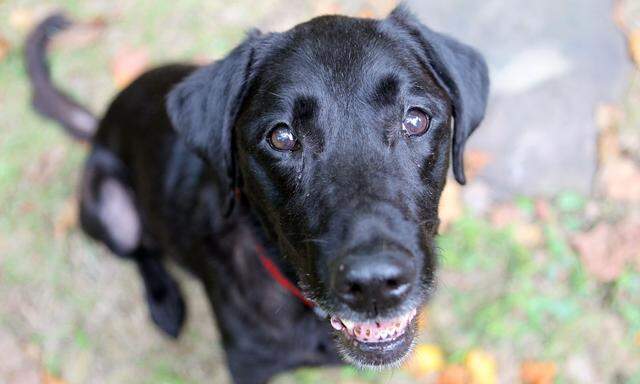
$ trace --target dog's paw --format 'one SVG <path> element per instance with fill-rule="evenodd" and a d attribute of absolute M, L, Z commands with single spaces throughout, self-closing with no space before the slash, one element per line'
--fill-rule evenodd
<path fill-rule="evenodd" d="M 186 307 L 181 293 L 177 285 L 174 281 L 169 281 L 164 286 L 159 289 L 155 289 L 151 292 L 147 291 L 147 299 L 150 315 L 153 321 L 164 333 L 173 338 L 177 338 L 183 327 L 186 315 Z"/>

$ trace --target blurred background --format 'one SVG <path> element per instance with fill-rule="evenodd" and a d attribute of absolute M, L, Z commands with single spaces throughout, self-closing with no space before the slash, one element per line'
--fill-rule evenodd
<path fill-rule="evenodd" d="M 349 368 L 300 370 L 277 378 L 276 383 L 532 383 L 640 383 L 640 72 L 640 0 L 543 0 L 407 1 L 424 23 L 479 47 L 490 64 L 493 87 L 488 117 L 470 142 L 466 163 L 470 183 L 462 188 L 450 181 L 442 199 L 441 288 L 421 319 L 422 336 L 413 359 L 400 369 L 375 373 Z M 254 26 L 266 31 L 281 31 L 319 14 L 340 13 L 363 17 L 384 17 L 396 4 L 388 0 L 267 0 L 261 1 L 139 0 L 0 0 L 0 383 L 43 384 L 86 383 L 225 383 L 229 380 L 213 320 L 199 285 L 180 273 L 190 310 L 187 328 L 178 342 L 165 339 L 149 322 L 138 276 L 132 265 L 117 260 L 81 234 L 76 223 L 76 187 L 86 148 L 69 140 L 59 127 L 36 116 L 31 109 L 21 50 L 28 29 L 52 10 L 61 9 L 82 23 L 58 36 L 52 48 L 52 69 L 57 82 L 100 114 L 114 94 L 147 67 L 170 61 L 206 62 L 224 55 Z"/>

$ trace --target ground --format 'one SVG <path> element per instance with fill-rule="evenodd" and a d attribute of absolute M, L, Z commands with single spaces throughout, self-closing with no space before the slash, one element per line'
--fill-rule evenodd
<path fill-rule="evenodd" d="M 55 124 L 42 120 L 32 112 L 20 49 L 26 32 L 37 18 L 58 7 L 79 20 L 94 21 L 81 30 L 62 36 L 52 51 L 54 77 L 95 112 L 103 111 L 111 97 L 130 80 L 136 69 L 166 61 L 189 60 L 205 61 L 225 54 L 252 25 L 265 30 L 282 30 L 313 15 L 338 12 L 370 17 L 383 14 L 394 5 L 392 1 L 296 1 L 236 1 L 232 6 L 219 1 L 66 1 L 6 0 L 0 3 L 0 301 L 0 383 L 225 383 L 229 380 L 214 323 L 200 287 L 178 270 L 191 311 L 185 332 L 178 342 L 166 339 L 151 326 L 142 298 L 140 281 L 132 265 L 113 258 L 105 249 L 84 237 L 75 223 L 76 187 L 86 148 L 68 139 Z M 450 182 L 442 207 L 446 220 L 439 243 L 442 264 L 439 291 L 424 316 L 417 358 L 401 369 L 376 374 L 351 368 L 302 370 L 277 378 L 277 383 L 460 383 L 471 377 L 478 383 L 510 382 L 547 383 L 640 383 L 640 257 L 638 243 L 640 224 L 640 149 L 640 72 L 634 71 L 620 103 L 600 106 L 593 114 L 601 130 L 599 145 L 600 164 L 591 195 L 568 190 L 549 196 L 519 196 L 493 205 L 482 214 L 461 204 L 460 189 Z M 613 16 L 640 57 L 640 0 L 620 2 Z M 488 160 L 486 154 L 474 152 L 467 165 L 479 171 Z"/>

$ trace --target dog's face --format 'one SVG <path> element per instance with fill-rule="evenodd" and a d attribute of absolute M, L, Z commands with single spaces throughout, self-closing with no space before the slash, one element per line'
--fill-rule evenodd
<path fill-rule="evenodd" d="M 169 112 L 178 131 L 218 167 L 219 184 L 230 188 L 239 183 L 270 236 L 296 271 L 304 293 L 329 314 L 345 358 L 364 366 L 382 366 L 399 362 L 409 352 L 415 333 L 417 311 L 434 289 L 436 258 L 434 240 L 438 225 L 437 206 L 446 177 L 452 143 L 451 122 L 455 116 L 454 170 L 459 181 L 464 182 L 461 160 L 463 143 L 482 118 L 487 93 L 486 68 L 480 57 L 469 48 L 426 29 L 403 10 L 396 10 L 385 21 L 366 20 L 335 16 L 316 18 L 285 33 L 252 37 L 226 59 L 191 76 L 169 96 Z M 204 87 L 207 95 L 196 101 L 192 98 Z M 213 91 L 202 82 L 215 83 Z"/>

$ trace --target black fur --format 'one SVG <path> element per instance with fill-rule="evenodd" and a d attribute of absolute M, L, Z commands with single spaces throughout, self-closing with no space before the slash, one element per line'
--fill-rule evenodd
<path fill-rule="evenodd" d="M 409 345 L 385 355 L 360 349 L 341 336 L 333 337 L 330 324 L 280 286 L 268 275 L 256 256 L 256 243 L 266 247 L 271 258 L 324 312 L 357 321 L 385 320 L 422 306 L 435 287 L 436 256 L 433 243 L 438 224 L 437 207 L 447 174 L 450 148 L 453 144 L 453 167 L 457 180 L 464 184 L 462 153 L 466 140 L 483 118 L 488 90 L 487 69 L 480 55 L 469 47 L 428 29 L 401 7 L 384 20 L 367 20 L 336 16 L 320 17 L 278 34 L 253 33 L 224 59 L 203 67 L 176 65 L 161 67 L 144 74 L 116 97 L 98 126 L 86 166 L 81 191 L 81 222 L 85 231 L 120 256 L 136 261 L 144 282 L 152 320 L 168 334 L 177 337 L 186 312 L 179 288 L 163 265 L 164 258 L 171 258 L 202 281 L 216 316 L 232 376 L 237 383 L 263 383 L 276 373 L 297 367 L 340 363 L 338 348 L 342 349 L 344 357 L 360 365 L 382 365 L 401 359 Z M 336 298 L 334 272 L 348 257 L 366 261 L 375 266 L 393 259 L 408 263 L 414 272 L 407 295 L 396 305 L 381 308 L 375 301 L 357 309 Z M 40 51 L 45 47 L 32 37 L 27 48 L 35 94 L 42 88 L 52 88 Z M 400 129 L 404 113 L 411 107 L 423 109 L 431 118 L 429 131 L 418 137 L 406 137 Z M 266 142 L 271 128 L 283 123 L 290 125 L 301 146 L 293 152 L 277 152 Z M 60 93 L 52 94 L 38 110 L 76 108 L 59 102 Z M 118 207 L 130 211 L 115 217 L 103 207 Z M 65 111 L 44 114 L 66 124 L 59 114 Z M 102 192 L 107 181 L 113 193 Z M 41 34 L 49 19 L 34 32 Z M 451 119 L 455 121 L 452 138 Z"/>

